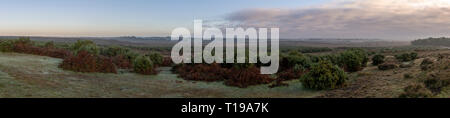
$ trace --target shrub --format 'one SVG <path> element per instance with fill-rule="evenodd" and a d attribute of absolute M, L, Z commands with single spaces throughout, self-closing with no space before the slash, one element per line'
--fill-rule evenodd
<path fill-rule="evenodd" d="M 2 40 L 4 41 L 0 41 L 0 52 L 12 52 L 14 49 L 14 41 L 10 40 Z"/>
<path fill-rule="evenodd" d="M 63 49 L 50 48 L 46 48 L 44 52 L 46 53 L 40 55 L 45 56 L 47 56 L 57 58 L 63 59 L 71 55 L 72 55 L 70 51 Z"/>
<path fill-rule="evenodd" d="M 13 50 L 15 52 L 21 53 L 25 53 L 34 54 L 39 52 L 32 52 L 34 51 L 38 51 L 36 50 L 28 48 L 30 47 L 35 48 L 31 46 L 33 45 L 33 42 L 29 39 L 31 38 L 22 37 L 20 38 L 19 39 L 14 41 Z"/>
<path fill-rule="evenodd" d="M 306 72 L 305 68 L 299 65 L 295 65 L 293 68 L 282 71 L 277 74 L 278 76 L 277 80 L 282 81 L 297 79 L 298 79 Z"/>
<path fill-rule="evenodd" d="M 50 42 L 46 42 L 44 45 L 45 48 L 55 48 L 55 45 L 53 41 L 48 41 Z"/>
<path fill-rule="evenodd" d="M 413 78 L 413 75 L 409 73 L 405 73 L 407 74 L 404 74 L 404 78 L 409 79 L 409 78 Z"/>
<path fill-rule="evenodd" d="M 100 51 L 97 46 L 93 41 L 87 40 L 78 40 L 76 43 L 72 44 L 70 48 L 72 48 L 70 49 L 74 52 L 75 56 L 78 52 L 82 51 L 85 51 L 91 54 L 96 54 L 94 55 L 100 54 Z"/>
<path fill-rule="evenodd" d="M 234 86 L 242 88 L 246 88 L 249 86 L 263 84 L 268 84 L 274 81 L 269 75 L 266 75 L 260 74 L 260 69 L 254 66 L 251 66 L 251 67 L 244 69 L 232 68 L 227 75 L 225 83 L 225 85 L 232 86 Z"/>
<path fill-rule="evenodd" d="M 329 54 L 327 55 L 321 56 L 320 59 L 322 60 L 326 60 L 330 61 L 334 64 L 336 65 L 339 64 L 339 60 L 340 62 L 339 57 L 340 59 L 339 55 L 333 54 Z M 316 63 L 319 61 L 314 62 Z"/>
<path fill-rule="evenodd" d="M 102 49 L 100 53 L 102 55 L 108 56 L 111 57 L 122 55 L 123 57 L 123 55 L 127 55 L 130 51 L 129 49 L 116 46 L 112 46 L 114 47 L 109 47 L 105 49 Z"/>
<path fill-rule="evenodd" d="M 448 79 L 444 79 L 432 77 L 433 78 L 429 78 L 423 81 L 424 85 L 425 83 L 426 88 L 430 89 L 433 93 L 440 93 L 442 89 L 442 88 L 446 87 L 450 85 L 450 80 Z"/>
<path fill-rule="evenodd" d="M 111 57 L 113 61 L 113 62 L 118 68 L 125 69 L 133 68 L 133 60 L 139 55 L 131 51 L 127 48 L 126 48 L 115 46 L 112 47 L 108 47 L 108 48 L 101 49 L 100 54 L 106 56 Z"/>
<path fill-rule="evenodd" d="M 430 58 L 427 58 L 423 60 L 420 66 L 421 68 L 421 70 L 426 71 L 432 68 L 432 64 L 433 65 L 435 61 Z"/>
<path fill-rule="evenodd" d="M 395 56 L 397 60 L 404 62 L 416 60 L 414 59 L 417 59 L 418 54 L 414 52 L 410 53 L 406 53 L 398 55 Z"/>
<path fill-rule="evenodd" d="M 146 56 L 139 56 L 134 60 L 133 65 L 134 70 L 137 74 L 138 73 L 146 75 L 149 75 L 156 74 L 156 71 L 154 69 L 154 63 Z"/>
<path fill-rule="evenodd" d="M 112 59 L 107 57 L 106 57 L 101 56 L 97 57 L 97 64 L 96 66 L 97 72 L 110 73 L 117 73 L 117 70 L 115 65 L 114 64 Z"/>
<path fill-rule="evenodd" d="M 33 43 L 30 39 L 29 37 L 19 37 L 19 39 L 14 42 L 16 43 L 20 43 L 26 45 L 32 45 Z"/>
<path fill-rule="evenodd" d="M 159 53 L 155 52 L 153 52 L 145 56 L 148 56 L 152 62 L 156 65 L 160 65 L 163 64 L 164 57 Z"/>
<path fill-rule="evenodd" d="M 49 46 L 47 47 L 42 47 L 34 46 L 32 41 L 28 38 L 20 38 L 17 40 L 7 40 L 1 43 L 0 43 L 2 51 L 11 52 L 23 53 L 30 54 L 45 56 L 47 56 L 57 58 L 64 58 L 69 55 L 70 55 L 70 52 L 66 50 L 62 49 L 53 48 Z"/>
<path fill-rule="evenodd" d="M 340 62 L 341 63 L 337 64 L 343 66 L 346 71 L 350 72 L 354 72 L 364 69 L 362 68 L 367 66 L 368 58 L 368 57 L 365 51 L 361 49 L 357 49 L 355 48 L 356 49 L 352 49 L 346 50 L 347 51 L 341 53 L 340 58 Z"/>
<path fill-rule="evenodd" d="M 213 64 L 209 65 L 205 64 L 198 64 L 190 65 L 186 64 L 182 64 L 176 67 L 175 68 L 176 72 L 178 73 L 180 77 L 185 79 L 186 80 L 203 81 L 210 82 L 217 81 L 221 81 L 225 80 L 228 75 L 226 74 L 230 74 L 226 68 L 222 68 L 219 64 Z"/>
<path fill-rule="evenodd" d="M 378 65 L 384 63 L 384 60 L 385 56 L 383 55 L 375 55 L 372 59 L 373 62 L 371 63 L 374 65 Z"/>
<path fill-rule="evenodd" d="M 312 62 L 311 62 L 310 58 L 296 51 L 292 51 L 287 55 L 283 55 L 280 66 L 281 66 L 282 70 L 291 68 L 295 65 L 298 65 L 308 69 Z"/>
<path fill-rule="evenodd" d="M 129 69 L 133 67 L 132 61 L 130 59 L 123 55 L 116 55 L 118 56 L 111 57 L 113 62 L 118 68 L 125 69 Z"/>
<path fill-rule="evenodd" d="M 394 63 L 383 63 L 385 64 L 378 65 L 378 69 L 381 70 L 388 70 L 398 68 L 398 65 Z"/>
<path fill-rule="evenodd" d="M 432 93 L 427 89 L 421 85 L 419 84 L 413 84 L 415 85 L 411 85 L 404 88 L 404 93 L 403 93 L 398 97 L 403 98 L 427 98 L 432 97 Z"/>
<path fill-rule="evenodd" d="M 163 60 L 163 64 L 162 62 L 161 66 L 172 66 L 173 65 L 173 61 L 172 61 L 171 57 L 164 57 Z"/>
<path fill-rule="evenodd" d="M 90 53 L 86 51 L 81 51 L 75 56 L 69 56 L 64 59 L 62 64 L 60 64 L 60 67 L 66 70 L 71 70 L 77 72 L 92 72 L 111 73 L 117 73 L 117 71 L 111 59 L 106 57 L 100 57 L 96 55 Z"/>
<path fill-rule="evenodd" d="M 348 79 L 347 75 L 346 74 L 342 69 L 337 66 L 332 65 L 331 62 L 327 61 L 319 61 L 319 63 L 317 64 L 313 64 L 310 69 L 310 71 L 303 76 L 302 75 L 301 81 L 303 85 L 307 88 L 322 90 L 325 89 L 333 89 L 338 88 L 343 86 Z"/>

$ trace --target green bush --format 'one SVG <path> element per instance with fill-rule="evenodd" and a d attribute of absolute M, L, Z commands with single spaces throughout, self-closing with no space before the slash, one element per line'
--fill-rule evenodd
<path fill-rule="evenodd" d="M 106 56 L 112 57 L 122 55 L 126 55 L 131 51 L 127 48 L 125 48 L 117 46 L 113 46 L 111 47 L 105 48 L 101 50 L 100 54 Z"/>
<path fill-rule="evenodd" d="M 55 46 L 54 41 L 48 41 L 50 42 L 46 42 L 44 45 L 45 48 L 55 48 Z"/>
<path fill-rule="evenodd" d="M 342 69 L 337 66 L 333 65 L 331 62 L 327 61 L 319 61 L 319 63 L 311 65 L 310 72 L 306 73 L 305 75 L 301 77 L 301 81 L 303 85 L 307 88 L 322 90 L 325 89 L 333 89 L 338 88 L 343 86 L 348 79 L 347 75 L 346 74 Z"/>
<path fill-rule="evenodd" d="M 138 73 L 147 75 L 154 74 L 154 69 L 153 71 L 154 65 L 155 64 L 151 61 L 149 57 L 145 56 L 138 56 L 134 61 L 133 63 L 134 71 Z"/>
<path fill-rule="evenodd" d="M 309 57 L 302 54 L 296 51 L 291 51 L 289 54 L 285 55 L 283 55 L 281 62 L 281 67 L 284 68 L 291 68 L 296 65 L 302 66 L 304 68 L 309 68 L 312 62 L 311 61 Z"/>
<path fill-rule="evenodd" d="M 0 52 L 12 52 L 14 48 L 14 41 L 10 40 L 2 40 L 4 41 L 0 41 Z"/>
<path fill-rule="evenodd" d="M 411 61 L 415 60 L 416 58 L 417 60 L 418 54 L 414 52 L 411 53 L 405 53 L 398 55 L 395 56 L 397 60 L 404 62 Z"/>
<path fill-rule="evenodd" d="M 346 71 L 351 72 L 355 72 L 360 70 L 367 66 L 368 58 L 367 53 L 362 49 L 352 48 L 354 49 L 349 49 L 345 51 L 340 54 L 340 62 L 341 63 L 337 64 L 344 67 Z"/>
<path fill-rule="evenodd" d="M 100 51 L 96 44 L 92 41 L 88 40 L 78 40 L 77 42 L 71 45 L 71 49 L 74 53 L 75 54 L 76 54 L 81 51 L 86 51 L 91 54 L 100 54 Z"/>
<path fill-rule="evenodd" d="M 371 63 L 374 65 L 378 65 L 384 63 L 385 61 L 384 62 L 385 56 L 383 55 L 375 55 L 372 59 L 373 62 Z"/>
<path fill-rule="evenodd" d="M 20 37 L 19 39 L 14 41 L 14 43 L 20 43 L 26 45 L 32 45 L 33 43 L 30 39 L 29 37 Z"/>
<path fill-rule="evenodd" d="M 404 88 L 404 93 L 403 93 L 398 97 L 403 98 L 427 98 L 432 97 L 432 95 L 431 91 L 419 84 L 413 84 L 415 85 L 411 85 Z"/>
<path fill-rule="evenodd" d="M 145 56 L 148 56 L 152 62 L 156 65 L 161 65 L 163 62 L 164 57 L 159 53 L 155 52 L 152 52 L 147 55 Z"/>

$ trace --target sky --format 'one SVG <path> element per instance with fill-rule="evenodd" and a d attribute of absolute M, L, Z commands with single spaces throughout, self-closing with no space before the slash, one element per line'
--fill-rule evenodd
<path fill-rule="evenodd" d="M 275 27 L 280 28 L 280 37 L 285 38 L 370 38 L 393 39 L 411 39 L 427 37 L 441 37 L 450 35 L 450 0 L 0 0 L 0 35 L 5 36 L 169 36 L 172 30 L 178 27 L 193 28 L 193 20 L 204 20 L 206 25 L 213 22 L 216 27 L 227 26 L 258 27 Z"/>

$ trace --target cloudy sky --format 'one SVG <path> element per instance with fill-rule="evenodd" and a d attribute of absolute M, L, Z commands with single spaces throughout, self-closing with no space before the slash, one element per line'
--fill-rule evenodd
<path fill-rule="evenodd" d="M 0 35 L 28 35 L 51 36 L 122 36 L 126 35 L 147 36 L 166 36 L 170 35 L 171 30 L 177 27 L 192 27 L 193 19 L 201 19 L 211 26 L 273 27 L 279 27 L 281 38 L 374 38 L 404 40 L 428 37 L 450 36 L 450 0 L 225 0 L 221 1 L 216 0 L 89 0 L 0 0 Z"/>

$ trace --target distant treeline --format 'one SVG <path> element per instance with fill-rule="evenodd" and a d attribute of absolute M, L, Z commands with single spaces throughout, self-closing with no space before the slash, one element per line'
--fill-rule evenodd
<path fill-rule="evenodd" d="M 450 38 L 442 37 L 440 38 L 434 38 L 420 39 L 413 41 L 412 42 L 413 45 L 425 45 L 440 46 L 450 46 Z"/>

